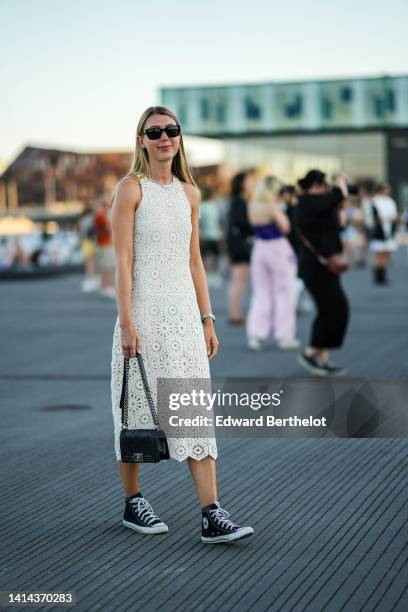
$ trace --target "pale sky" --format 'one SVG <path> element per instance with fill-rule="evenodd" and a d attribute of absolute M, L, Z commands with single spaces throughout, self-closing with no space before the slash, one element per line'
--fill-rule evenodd
<path fill-rule="evenodd" d="M 295 80 L 408 73 L 408 45 L 406 31 L 408 20 L 408 0 L 202 0 L 189 0 L 142 2 L 138 0 L 0 0 L 1 37 L 0 42 L 0 161 L 10 161 L 28 144 L 85 150 L 133 149 L 137 120 L 146 107 L 159 102 L 159 87 L 163 85 L 198 85 Z"/>

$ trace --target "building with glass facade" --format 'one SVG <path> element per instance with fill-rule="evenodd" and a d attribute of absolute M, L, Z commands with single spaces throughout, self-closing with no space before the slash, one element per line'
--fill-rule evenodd
<path fill-rule="evenodd" d="M 278 82 L 209 86 L 164 87 L 160 89 L 161 103 L 175 111 L 186 133 L 222 139 L 225 146 L 225 162 L 235 165 L 265 165 L 285 180 L 294 180 L 312 166 L 318 166 L 328 172 L 345 171 L 355 179 L 372 178 L 390 181 L 396 198 L 404 205 L 408 207 L 408 76 L 386 76 L 375 78 L 359 78 L 326 81 Z"/>

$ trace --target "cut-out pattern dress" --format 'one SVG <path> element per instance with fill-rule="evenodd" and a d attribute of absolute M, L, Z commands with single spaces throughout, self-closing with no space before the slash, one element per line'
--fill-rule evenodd
<path fill-rule="evenodd" d="M 162 185 L 148 178 L 140 178 L 142 199 L 135 213 L 132 294 L 131 300 L 132 318 L 141 337 L 141 351 L 149 384 L 154 402 L 157 407 L 157 378 L 211 378 L 207 351 L 195 289 L 189 265 L 191 230 L 191 206 L 180 180 L 175 175 L 169 185 Z M 111 391 L 115 449 L 117 461 L 121 459 L 119 439 L 121 427 L 121 415 L 120 402 L 123 382 L 124 358 L 121 346 L 121 332 L 117 316 L 113 334 L 111 370 Z M 128 428 L 151 428 L 153 424 L 136 358 L 130 358 L 129 363 L 128 388 Z M 211 437 L 206 429 L 203 439 L 187 429 L 183 433 L 178 430 L 177 437 L 167 437 L 171 458 L 181 461 L 189 457 L 199 460 L 209 455 L 217 459 L 217 446 L 213 428 Z"/>

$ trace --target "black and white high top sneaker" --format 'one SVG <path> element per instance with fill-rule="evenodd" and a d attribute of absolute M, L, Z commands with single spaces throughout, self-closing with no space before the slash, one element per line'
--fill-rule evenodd
<path fill-rule="evenodd" d="M 130 497 L 126 497 L 126 504 L 122 524 L 125 526 L 142 533 L 151 534 L 163 533 L 168 531 L 168 527 L 155 513 L 149 502 L 139 493 Z"/>
<path fill-rule="evenodd" d="M 254 529 L 249 526 L 241 526 L 233 522 L 229 518 L 229 513 L 221 507 L 219 503 L 217 502 L 202 508 L 202 533 L 201 540 L 206 543 L 211 543 L 232 542 L 249 536 L 254 533 Z"/>

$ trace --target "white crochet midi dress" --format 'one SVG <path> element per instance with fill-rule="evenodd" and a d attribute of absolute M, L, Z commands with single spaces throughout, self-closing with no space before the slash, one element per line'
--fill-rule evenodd
<path fill-rule="evenodd" d="M 134 236 L 134 249 L 131 304 L 132 318 L 141 337 L 141 352 L 148 381 L 154 402 L 157 407 L 157 378 L 210 379 L 209 361 L 195 289 L 189 265 L 191 230 L 191 206 L 179 179 L 174 175 L 171 183 L 164 186 L 149 178 L 140 178 L 142 199 L 135 213 Z M 117 461 L 121 459 L 119 439 L 121 427 L 121 413 L 120 402 L 123 382 L 124 362 L 119 321 L 117 316 L 113 334 L 111 370 L 111 393 L 114 428 L 114 444 Z M 128 428 L 152 428 L 153 424 L 136 357 L 129 360 L 128 389 Z M 198 438 L 196 430 L 190 438 L 188 429 L 173 437 L 167 436 L 171 459 L 181 461 L 189 457 L 199 460 L 209 455 L 217 459 L 217 448 L 215 435 L 208 435 L 207 429 L 203 438 Z"/>

